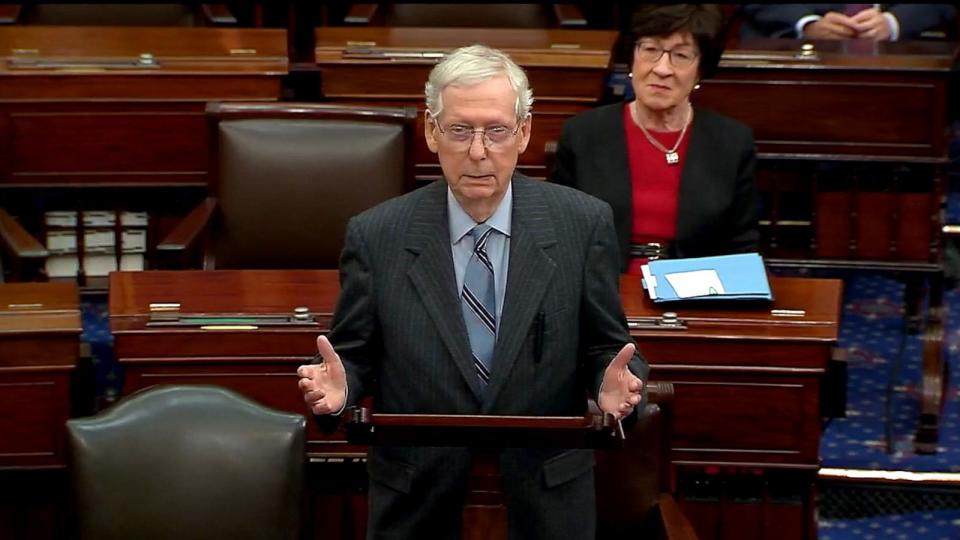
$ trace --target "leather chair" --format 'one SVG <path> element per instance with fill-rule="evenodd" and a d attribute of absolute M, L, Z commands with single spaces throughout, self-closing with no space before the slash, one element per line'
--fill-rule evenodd
<path fill-rule="evenodd" d="M 633 424 L 625 423 L 626 441 L 622 448 L 597 450 L 595 467 L 598 539 L 629 538 L 683 540 L 695 540 L 697 536 L 691 524 L 683 514 L 672 495 L 669 452 L 670 448 L 670 415 L 673 392 L 673 384 L 653 382 L 648 385 L 648 404 L 643 412 Z"/>
<path fill-rule="evenodd" d="M 114 540 L 135 538 L 143 540 L 292 539 L 299 537 L 305 458 L 305 417 L 271 410 L 227 389 L 211 386 L 155 386 L 133 394 L 97 416 L 67 421 L 71 473 L 79 539 Z"/>
<path fill-rule="evenodd" d="M 474 27 L 497 28 L 581 28 L 586 27 L 587 23 L 580 10 L 573 4 L 520 4 L 510 3 L 500 4 L 494 3 L 472 4 L 432 4 L 381 3 L 377 4 L 352 4 L 342 20 L 347 24 L 412 27 Z"/>
<path fill-rule="evenodd" d="M 212 184 L 216 196 L 207 199 L 184 219 L 157 248 L 174 267 L 197 267 L 196 261 L 189 262 L 192 246 L 204 251 L 202 268 L 263 269 L 300 269 L 337 268 L 348 219 L 359 212 L 406 192 L 413 186 L 413 138 L 417 110 L 304 103 L 210 103 L 206 111 L 210 120 Z"/>

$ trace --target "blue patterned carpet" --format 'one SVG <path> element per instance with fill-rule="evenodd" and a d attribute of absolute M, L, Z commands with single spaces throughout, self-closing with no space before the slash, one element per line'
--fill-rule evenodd
<path fill-rule="evenodd" d="M 957 386 L 953 380 L 949 386 L 941 428 L 940 449 L 936 455 L 917 455 L 913 453 L 913 438 L 919 412 L 921 371 L 922 365 L 920 336 L 903 336 L 903 303 L 904 285 L 887 275 L 862 273 L 854 275 L 845 281 L 845 302 L 841 327 L 840 346 L 848 350 L 847 417 L 832 420 L 823 433 L 821 448 L 822 466 L 829 467 L 865 469 L 960 472 L 960 432 L 958 428 Z M 951 290 L 946 297 L 950 312 L 945 340 L 951 373 L 958 373 L 960 333 L 954 321 L 960 320 L 960 293 Z M 890 410 L 893 448 L 888 454 L 885 442 L 885 428 L 886 388 L 892 374 L 895 378 Z M 898 372 L 894 372 L 901 344 L 903 349 Z"/>
<path fill-rule="evenodd" d="M 833 419 L 824 430 L 821 445 L 821 462 L 824 467 L 855 469 L 960 472 L 960 431 L 958 427 L 958 389 L 954 379 L 949 386 L 943 414 L 938 452 L 934 455 L 917 455 L 912 451 L 920 401 L 921 345 L 919 336 L 903 336 L 903 284 L 886 275 L 861 273 L 851 277 L 845 281 L 845 302 L 841 327 L 840 346 L 848 350 L 848 369 L 846 418 Z M 819 519 L 819 540 L 930 539 L 960 539 L 960 507 L 925 512 L 889 513 L 878 507 L 876 516 L 847 519 Z M 945 299 L 950 310 L 945 341 L 951 374 L 958 373 L 960 338 L 960 290 L 949 291 Z M 889 453 L 885 444 L 886 418 L 886 390 L 890 376 L 894 375 L 894 392 L 890 401 L 890 425 L 893 445 Z M 901 345 L 903 349 L 899 370 L 893 372 Z"/>
<path fill-rule="evenodd" d="M 820 520 L 818 539 L 823 540 L 905 540 L 911 539 L 936 540 L 955 540 L 960 538 L 960 510 L 945 510 L 934 512 L 921 512 L 889 515 L 876 517 L 844 520 Z"/>

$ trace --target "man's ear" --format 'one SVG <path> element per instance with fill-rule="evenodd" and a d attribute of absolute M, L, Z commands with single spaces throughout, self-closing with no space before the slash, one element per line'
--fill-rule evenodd
<path fill-rule="evenodd" d="M 532 114 L 528 114 L 521 125 L 520 132 L 517 134 L 520 138 L 518 149 L 518 153 L 521 154 L 526 150 L 532 133 Z"/>
<path fill-rule="evenodd" d="M 438 141 L 436 135 L 437 134 L 436 125 L 429 110 L 424 110 L 424 134 L 427 145 L 431 152 L 437 153 L 438 149 Z"/>

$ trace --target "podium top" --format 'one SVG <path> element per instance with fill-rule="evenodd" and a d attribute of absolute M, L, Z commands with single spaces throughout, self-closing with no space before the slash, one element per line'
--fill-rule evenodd
<path fill-rule="evenodd" d="M 618 445 L 623 439 L 622 427 L 612 415 L 589 413 L 583 416 L 561 417 L 476 415 L 395 414 L 379 414 L 362 407 L 355 407 L 347 412 L 346 429 L 348 438 L 352 443 L 388 446 L 458 446 L 476 448 L 530 448 L 534 447 L 577 448 L 603 448 Z"/>

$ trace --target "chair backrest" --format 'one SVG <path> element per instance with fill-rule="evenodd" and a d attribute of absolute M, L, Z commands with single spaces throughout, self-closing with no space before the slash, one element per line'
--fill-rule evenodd
<path fill-rule="evenodd" d="M 211 124 L 211 163 L 220 212 L 208 252 L 207 268 L 287 268 L 294 269 L 337 268 L 348 218 L 385 200 L 402 194 L 413 187 L 415 109 L 363 107 L 305 103 L 210 103 L 207 110 Z"/>
<path fill-rule="evenodd" d="M 298 415 L 274 411 L 224 388 L 209 386 L 155 386 L 127 397 L 112 408 L 93 417 L 67 421 L 71 466 L 70 470 L 77 512 L 77 527 L 80 539 L 210 539 L 297 538 L 299 534 L 305 454 L 305 418 Z"/>

